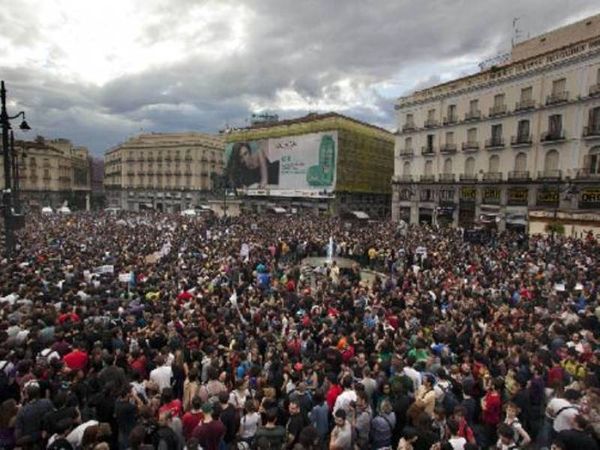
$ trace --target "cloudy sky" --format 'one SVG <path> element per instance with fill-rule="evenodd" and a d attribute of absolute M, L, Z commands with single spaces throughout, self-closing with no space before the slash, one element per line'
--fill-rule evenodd
<path fill-rule="evenodd" d="M 418 88 L 476 71 L 478 62 L 510 48 L 513 17 L 519 17 L 520 36 L 534 35 L 599 12 L 598 0 L 410 0 L 22 0 L 4 1 L 0 10 L 0 75 L 7 83 L 10 113 L 26 110 L 32 136 L 63 137 L 90 148 L 96 155 L 140 132 L 197 130 L 214 133 L 226 125 L 244 126 L 251 112 L 268 111 L 289 119 L 313 111 L 336 111 L 389 128 L 394 128 L 393 99 Z"/>

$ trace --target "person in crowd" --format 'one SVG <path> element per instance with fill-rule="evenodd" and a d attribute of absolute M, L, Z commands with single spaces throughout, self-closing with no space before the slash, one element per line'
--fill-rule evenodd
<path fill-rule="evenodd" d="M 596 236 L 525 236 L 512 231 L 491 233 L 488 244 L 469 242 L 458 230 L 407 225 L 400 231 L 386 220 L 348 227 L 341 219 L 300 214 L 281 217 L 251 214 L 219 219 L 208 214 L 199 218 L 149 211 L 114 215 L 101 212 L 42 217 L 32 212 L 18 234 L 15 255 L 0 265 L 0 440 L 6 448 L 59 445 L 66 439 L 74 448 L 124 448 L 201 446 L 205 450 L 248 444 L 267 449 L 325 446 L 411 446 L 416 450 L 449 447 L 532 445 L 590 447 L 600 429 L 600 323 L 599 244 Z M 326 258 L 328 249 L 353 263 L 311 267 L 307 256 Z M 513 431 L 512 442 L 497 435 L 498 425 Z M 361 266 L 371 265 L 375 275 L 361 280 Z M 409 423 L 416 431 L 416 440 L 403 431 Z M 254 169 L 254 185 L 263 176 Z"/>

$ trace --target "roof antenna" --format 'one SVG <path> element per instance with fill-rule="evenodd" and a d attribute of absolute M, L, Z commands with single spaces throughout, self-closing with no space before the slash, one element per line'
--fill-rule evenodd
<path fill-rule="evenodd" d="M 513 34 L 511 41 L 511 47 L 514 47 L 520 40 L 522 36 L 523 31 L 518 28 L 518 23 L 521 19 L 518 17 L 514 17 L 512 22 Z"/>

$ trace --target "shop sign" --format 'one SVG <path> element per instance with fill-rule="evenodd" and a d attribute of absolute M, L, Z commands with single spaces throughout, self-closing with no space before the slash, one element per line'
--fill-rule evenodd
<path fill-rule="evenodd" d="M 536 204 L 539 206 L 552 206 L 556 207 L 559 203 L 559 193 L 558 188 L 547 188 L 545 189 L 541 189 L 537 191 L 537 195 Z"/>
<path fill-rule="evenodd" d="M 501 192 L 499 188 L 484 188 L 482 192 L 482 203 L 491 204 L 500 204 Z"/>
<path fill-rule="evenodd" d="M 508 191 L 508 196 L 507 201 L 508 205 L 521 205 L 525 206 L 528 205 L 528 188 L 517 187 L 515 188 L 510 188 Z"/>
<path fill-rule="evenodd" d="M 584 209 L 595 209 L 600 208 L 600 188 L 586 188 L 581 190 L 579 202 L 579 208 Z"/>

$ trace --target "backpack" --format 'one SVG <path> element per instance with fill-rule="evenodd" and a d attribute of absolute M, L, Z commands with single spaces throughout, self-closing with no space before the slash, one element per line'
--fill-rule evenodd
<path fill-rule="evenodd" d="M 442 388 L 444 395 L 441 403 L 448 417 L 454 413 L 454 410 L 460 403 L 449 385 L 446 389 Z"/>

